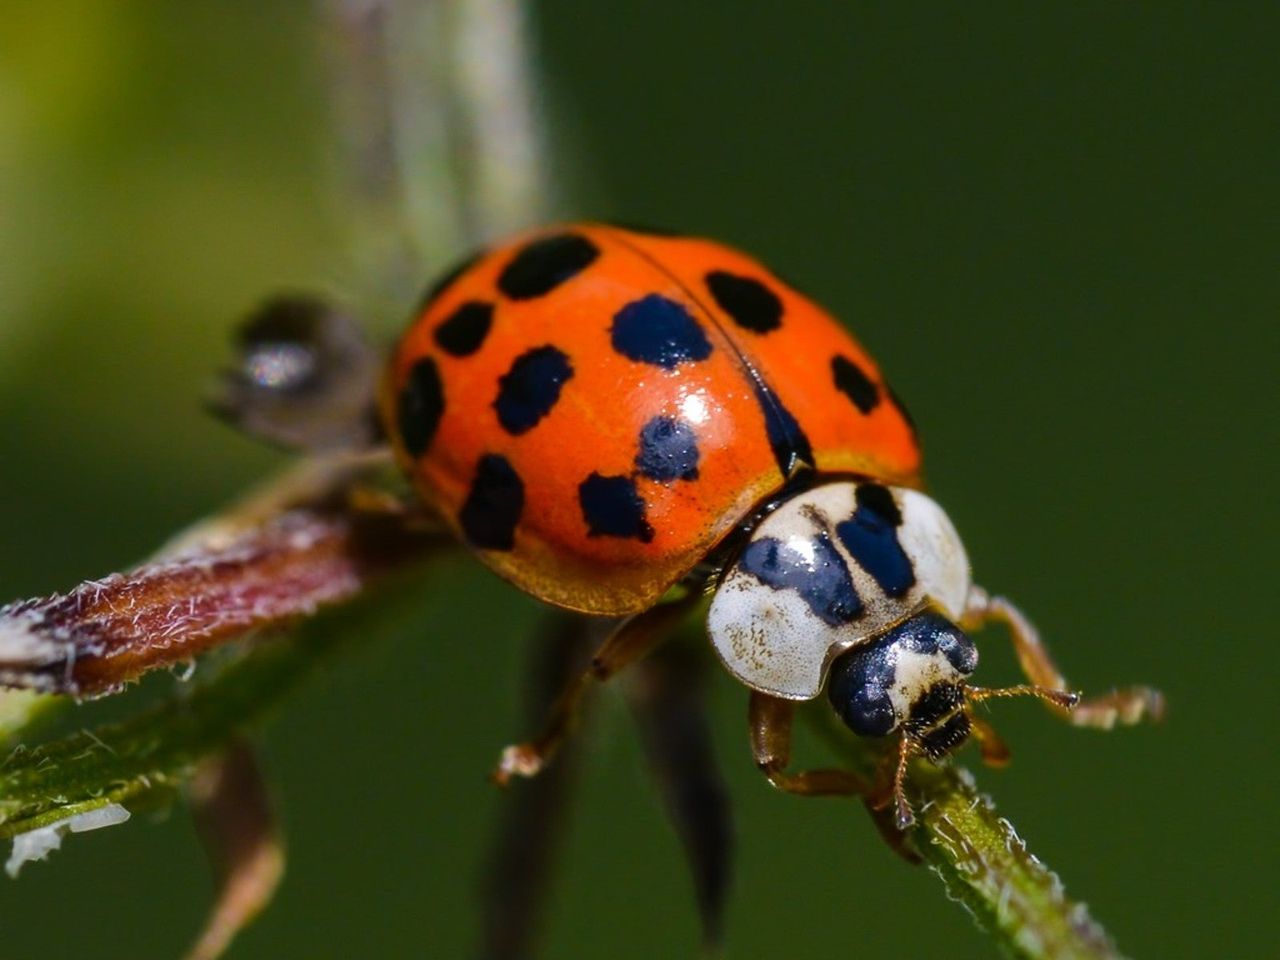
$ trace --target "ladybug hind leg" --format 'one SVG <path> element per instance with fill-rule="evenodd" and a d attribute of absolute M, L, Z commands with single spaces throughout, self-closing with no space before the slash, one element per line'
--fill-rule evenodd
<path fill-rule="evenodd" d="M 595 685 L 605 682 L 628 666 L 642 659 L 669 636 L 700 598 L 694 593 L 685 598 L 660 605 L 626 619 L 603 641 L 587 667 L 569 679 L 551 708 L 542 733 L 535 739 L 505 747 L 490 778 L 500 786 L 507 786 L 513 777 L 535 777 L 552 759 L 575 725 L 583 700 Z"/>
<path fill-rule="evenodd" d="M 1020 666 L 1033 686 L 1008 688 L 1001 690 L 968 689 L 969 700 L 974 701 L 995 697 L 1028 694 L 1040 697 L 1054 711 L 1074 725 L 1107 730 L 1119 724 L 1132 725 L 1147 717 L 1158 721 L 1164 714 L 1164 697 L 1158 690 L 1144 686 L 1119 688 L 1097 696 L 1084 697 L 1071 693 L 1067 680 L 1051 658 L 1035 627 L 1019 609 L 1004 597 L 990 595 L 979 587 L 971 589 L 961 627 L 971 631 L 992 622 L 1002 623 L 1010 634 Z"/>

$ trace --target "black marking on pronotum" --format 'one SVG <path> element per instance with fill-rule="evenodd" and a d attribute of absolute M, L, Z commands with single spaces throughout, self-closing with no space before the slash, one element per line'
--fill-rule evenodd
<path fill-rule="evenodd" d="M 738 567 L 774 590 L 795 590 L 815 615 L 831 626 L 836 627 L 851 623 L 861 615 L 863 607 L 852 581 L 847 565 L 825 532 L 818 532 L 810 542 L 813 549 L 811 557 L 772 537 L 765 537 L 752 541 L 743 552 Z"/>
<path fill-rule="evenodd" d="M 694 429 L 686 422 L 677 418 L 660 416 L 648 421 L 640 431 L 639 448 L 635 461 L 636 470 L 642 475 L 657 482 L 669 483 L 679 479 L 691 481 L 697 479 L 699 455 Z"/>
<path fill-rule="evenodd" d="M 884 736 L 908 718 L 896 716 L 889 692 L 896 682 L 896 667 L 902 651 L 926 655 L 943 654 L 955 670 L 964 676 L 971 674 L 977 665 L 977 650 L 971 639 L 944 617 L 933 613 L 924 613 L 908 619 L 874 641 L 854 648 L 834 661 L 830 670 L 827 689 L 830 702 L 854 732 L 864 736 Z M 929 704 L 920 704 L 923 719 Z"/>
<path fill-rule="evenodd" d="M 492 324 L 494 308 L 492 303 L 471 300 L 465 302 L 455 309 L 434 331 L 434 340 L 441 349 L 455 357 L 467 357 L 478 351 L 488 334 Z"/>
<path fill-rule="evenodd" d="M 520 435 L 532 429 L 557 404 L 563 385 L 574 375 L 568 356 L 554 346 L 545 345 L 527 351 L 516 358 L 508 372 L 500 378 L 498 395 L 493 404 L 501 426 L 511 435 Z"/>
<path fill-rule="evenodd" d="M 858 485 L 855 491 L 855 502 L 858 508 L 865 507 L 886 519 L 888 523 L 895 527 L 901 526 L 903 519 L 900 509 L 888 488 L 879 484 L 869 483 L 863 483 Z"/>
<path fill-rule="evenodd" d="M 507 297 L 517 300 L 533 299 L 544 295 L 574 277 L 593 263 L 599 257 L 599 250 L 587 237 L 574 233 L 564 233 L 538 239 L 521 248 L 501 272 L 497 281 L 498 289 Z"/>
<path fill-rule="evenodd" d="M 847 397 L 862 414 L 870 414 L 880 403 L 880 394 L 875 384 L 858 365 L 843 355 L 837 355 L 832 358 L 831 367 L 836 388 Z"/>
<path fill-rule="evenodd" d="M 706 284 L 717 304 L 739 327 L 762 334 L 778 329 L 782 322 L 783 306 L 777 295 L 760 281 L 750 277 L 737 275 L 723 271 L 710 271 L 705 278 Z"/>
<path fill-rule="evenodd" d="M 397 406 L 397 423 L 403 445 L 409 454 L 416 458 L 421 456 L 429 446 L 437 430 L 444 408 L 443 386 L 435 361 L 430 358 L 423 358 L 415 363 L 409 372 L 408 379 L 399 394 Z"/>
<path fill-rule="evenodd" d="M 624 476 L 604 476 L 594 472 L 579 485 L 580 506 L 591 537 L 606 536 L 634 539 L 647 543 L 653 540 L 654 531 L 647 521 L 644 502 L 637 491 L 634 479 Z"/>
<path fill-rule="evenodd" d="M 615 313 L 611 329 L 611 341 L 615 350 L 633 361 L 649 364 L 672 370 L 682 363 L 702 361 L 710 355 L 712 346 L 704 330 L 683 305 L 659 294 L 649 294 L 622 307 Z"/>
<path fill-rule="evenodd" d="M 764 417 L 768 440 L 779 469 L 784 478 L 788 478 L 802 465 L 814 466 L 814 457 L 809 440 L 794 417 L 783 405 L 775 393 L 757 376 L 754 380 L 754 392 Z"/>
<path fill-rule="evenodd" d="M 477 250 L 457 262 L 431 284 L 421 298 L 416 309 L 415 316 L 419 316 L 424 312 L 437 300 L 471 267 L 477 263 L 484 254 L 485 250 Z"/>
<path fill-rule="evenodd" d="M 912 565 L 898 539 L 897 528 L 902 523 L 902 516 L 889 491 L 884 487 L 874 484 L 859 484 L 855 494 L 857 506 L 853 517 L 837 524 L 836 531 L 838 537 L 856 561 L 876 582 L 888 597 L 901 598 L 916 582 Z"/>
<path fill-rule="evenodd" d="M 480 457 L 470 490 L 459 514 L 459 522 L 466 540 L 471 546 L 481 549 L 508 551 L 514 547 L 514 532 L 524 508 L 524 486 L 519 476 L 506 458 L 495 453 Z"/>

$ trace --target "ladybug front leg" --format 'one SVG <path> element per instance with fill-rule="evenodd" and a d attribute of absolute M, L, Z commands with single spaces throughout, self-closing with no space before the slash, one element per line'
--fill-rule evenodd
<path fill-rule="evenodd" d="M 868 796 L 875 792 L 873 784 L 853 772 L 839 769 L 819 769 L 788 773 L 791 756 L 792 728 L 796 702 L 752 691 L 749 704 L 749 723 L 752 751 L 757 767 L 775 787 L 786 792 L 812 796 L 851 795 Z"/>
<path fill-rule="evenodd" d="M 652 608 L 623 621 L 603 642 L 586 669 L 577 674 L 567 683 L 553 706 L 542 734 L 534 740 L 505 747 L 491 777 L 499 786 L 506 786 L 513 777 L 532 777 L 537 775 L 553 757 L 575 723 L 583 698 L 595 684 L 604 682 L 631 664 L 641 659 L 671 634 L 701 597 L 692 593 L 687 597 Z"/>
<path fill-rule="evenodd" d="M 791 757 L 792 726 L 797 702 L 752 691 L 749 704 L 749 724 L 752 750 L 756 764 L 772 785 L 785 792 L 807 796 L 860 796 L 882 838 L 895 853 L 911 863 L 921 863 L 919 853 L 912 847 L 905 829 L 911 822 L 910 808 L 906 800 L 904 784 L 909 762 L 917 752 L 915 741 L 908 737 L 901 737 L 896 754 L 896 767 L 891 770 L 882 766 L 872 780 L 848 770 L 828 768 L 787 773 Z"/>
<path fill-rule="evenodd" d="M 971 589 L 961 627 L 972 630 L 994 621 L 1003 624 L 1010 633 L 1018 660 L 1024 673 L 1036 687 L 1067 693 L 1071 691 L 1066 679 L 1051 658 L 1035 627 L 1020 610 L 1004 597 L 990 595 L 984 590 L 976 586 Z M 1117 722 L 1128 725 L 1136 723 L 1148 716 L 1157 721 L 1163 716 L 1164 699 L 1160 691 L 1144 686 L 1115 689 L 1099 696 L 1081 698 L 1071 709 L 1047 700 L 1049 707 L 1075 725 L 1110 730 Z"/>

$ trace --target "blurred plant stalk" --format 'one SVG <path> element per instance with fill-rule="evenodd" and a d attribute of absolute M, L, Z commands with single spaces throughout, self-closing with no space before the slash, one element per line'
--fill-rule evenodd
<path fill-rule="evenodd" d="M 403 319 L 429 277 L 478 246 L 498 236 L 541 222 L 553 205 L 540 114 L 524 5 L 512 0 L 323 0 L 330 50 L 332 86 L 342 213 L 350 228 L 355 287 L 362 295 L 362 306 Z"/>

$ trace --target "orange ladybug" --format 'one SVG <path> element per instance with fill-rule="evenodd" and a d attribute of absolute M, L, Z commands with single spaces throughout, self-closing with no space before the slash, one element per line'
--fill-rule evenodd
<path fill-rule="evenodd" d="M 496 248 L 436 286 L 392 357 L 382 399 L 383 422 L 417 488 L 489 566 L 523 589 L 548 602 L 592 614 L 627 615 L 650 606 L 767 497 L 805 470 L 853 474 L 914 485 L 919 469 L 919 449 L 908 418 L 889 392 L 871 358 L 825 311 L 746 256 L 709 241 L 643 234 L 607 226 L 583 225 L 522 237 Z"/>
<path fill-rule="evenodd" d="M 534 775 L 552 755 L 589 680 L 605 678 L 652 649 L 679 600 L 661 603 L 682 582 L 688 598 L 714 592 L 707 620 L 713 647 L 728 670 L 751 689 L 751 734 L 756 763 L 777 787 L 799 793 L 866 793 L 867 785 L 843 771 L 788 772 L 793 704 L 826 693 L 845 724 L 861 736 L 898 736 L 898 765 L 889 791 L 900 828 L 913 820 L 903 787 L 908 760 L 917 753 L 937 761 L 976 732 L 988 760 L 1004 759 L 1005 749 L 971 705 L 991 697 L 1033 694 L 1080 725 L 1107 727 L 1160 711 L 1160 694 L 1140 686 L 1084 701 L 1070 690 L 1028 621 L 1008 602 L 973 585 L 964 546 L 941 508 L 920 491 L 920 447 L 910 418 L 870 356 L 826 311 L 747 255 L 711 241 L 595 223 L 542 229 L 500 244 L 461 265 L 434 286 L 392 355 L 379 400 L 383 427 L 423 501 L 493 570 L 542 601 L 585 613 L 628 617 L 598 652 L 590 671 L 567 689 L 541 738 L 506 749 L 495 776 Z M 966 632 L 993 618 L 1009 626 L 1028 685 L 992 690 L 969 685 L 978 652 Z"/>

